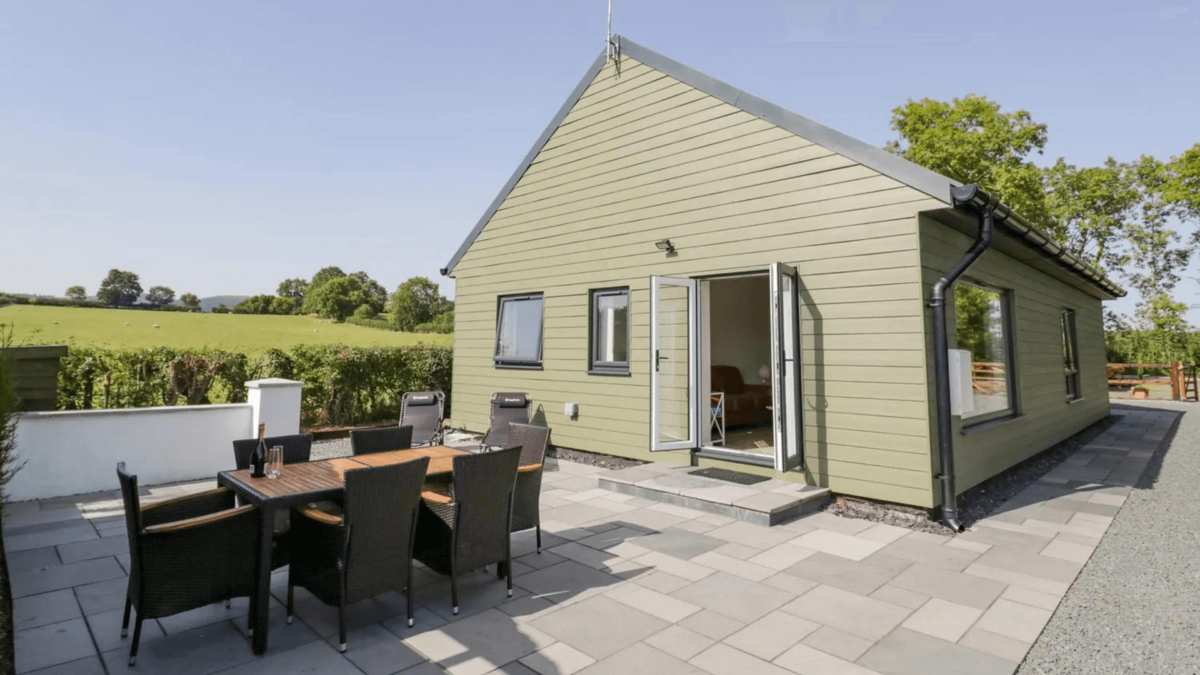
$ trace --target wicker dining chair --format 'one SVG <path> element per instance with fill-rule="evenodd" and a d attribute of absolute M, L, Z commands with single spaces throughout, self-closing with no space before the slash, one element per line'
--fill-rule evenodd
<path fill-rule="evenodd" d="M 449 573 L 453 614 L 459 613 L 457 576 L 466 571 L 481 568 L 494 563 L 505 563 L 508 595 L 512 595 L 511 539 L 510 534 L 514 488 L 522 448 L 512 447 L 488 453 L 458 455 L 453 458 L 453 482 L 450 496 L 426 490 L 423 496 L 414 557 L 436 571 Z"/>
<path fill-rule="evenodd" d="M 407 425 L 413 426 L 412 438 L 414 447 L 440 444 L 443 431 L 442 427 L 444 416 L 444 394 L 440 391 L 423 391 L 421 392 L 408 392 L 403 395 L 399 425 Z"/>
<path fill-rule="evenodd" d="M 279 446 L 283 446 L 283 464 L 290 464 L 308 462 L 310 458 L 313 441 L 313 435 L 309 433 L 270 437 L 265 438 L 264 442 L 268 448 Z M 238 470 L 248 469 L 250 464 L 250 458 L 259 441 L 254 438 L 233 441 L 233 448 L 235 459 L 235 465 Z"/>
<path fill-rule="evenodd" d="M 532 399 L 525 393 L 513 392 L 511 393 L 495 393 L 491 398 L 489 414 L 489 427 L 482 442 L 482 448 L 486 449 L 510 446 L 508 438 L 509 425 L 513 423 L 528 424 L 532 419 Z"/>
<path fill-rule="evenodd" d="M 338 607 L 340 651 L 347 650 L 345 608 L 349 604 L 390 591 L 406 593 L 408 626 L 414 625 L 412 555 L 423 482 L 430 458 L 420 457 L 403 463 L 345 471 L 344 501 L 340 509 L 310 505 L 294 509 L 291 563 L 288 574 L 287 623 L 292 623 L 294 612 L 294 586 L 303 587 L 323 602 Z"/>
<path fill-rule="evenodd" d="M 353 456 L 397 450 L 408 449 L 412 447 L 413 426 L 409 425 L 360 430 L 351 430 L 350 435 L 350 441 Z"/>
<path fill-rule="evenodd" d="M 313 437 L 311 433 L 270 437 L 264 438 L 267 448 L 283 446 L 283 464 L 303 463 L 310 461 Z M 286 540 L 290 527 L 290 512 L 286 509 L 275 510 L 274 533 L 271 568 L 278 569 L 288 564 L 288 546 Z M 233 447 L 236 469 L 244 470 L 249 468 L 251 456 L 258 443 L 256 438 L 233 440 Z"/>
<path fill-rule="evenodd" d="M 121 638 L 127 637 L 132 608 L 137 611 L 128 664 L 132 667 L 136 662 L 143 620 L 164 617 L 237 597 L 250 597 L 255 591 L 255 552 L 258 544 L 259 514 L 256 505 L 235 506 L 233 492 L 222 488 L 156 503 L 141 507 L 137 476 L 128 473 L 122 461 L 116 467 L 123 498 L 130 556 L 130 570 L 121 634 Z"/>
<path fill-rule="evenodd" d="M 544 461 L 550 438 L 550 428 L 515 423 L 510 425 L 509 444 L 522 447 L 514 495 L 511 531 L 516 532 L 536 527 L 536 539 L 537 553 L 541 553 L 540 508 L 540 496 Z"/>

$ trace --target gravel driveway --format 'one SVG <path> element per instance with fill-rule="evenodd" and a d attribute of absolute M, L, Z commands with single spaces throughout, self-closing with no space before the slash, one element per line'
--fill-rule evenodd
<path fill-rule="evenodd" d="M 1200 404 L 1152 402 L 1133 404 L 1142 407 L 1186 412 L 1149 466 L 1089 561 L 1017 672 L 1023 674 L 1080 673 L 1097 674 L 1121 673 L 1200 674 L 1200 483 Z"/>

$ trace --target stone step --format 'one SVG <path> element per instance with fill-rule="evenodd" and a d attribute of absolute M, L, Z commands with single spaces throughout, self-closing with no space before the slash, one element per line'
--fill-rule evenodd
<path fill-rule="evenodd" d="M 599 487 L 619 493 L 722 515 L 761 525 L 771 526 L 818 509 L 830 498 L 830 489 L 773 479 L 750 485 L 742 485 L 726 481 L 688 474 L 696 467 L 658 462 L 618 470 L 612 470 L 597 474 Z"/>

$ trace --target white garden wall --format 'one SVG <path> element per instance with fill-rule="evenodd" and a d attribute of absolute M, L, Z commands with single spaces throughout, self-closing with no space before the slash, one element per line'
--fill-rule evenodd
<path fill-rule="evenodd" d="M 118 489 L 115 471 L 116 464 L 123 460 L 142 486 L 215 477 L 219 471 L 233 468 L 232 440 L 254 437 L 256 420 L 267 422 L 268 435 L 294 434 L 299 432 L 299 394 L 301 383 L 273 381 L 263 389 L 249 382 L 252 403 L 103 410 L 22 413 L 17 423 L 16 446 L 18 461 L 25 463 L 7 487 L 7 498 L 13 501 L 39 499 Z"/>

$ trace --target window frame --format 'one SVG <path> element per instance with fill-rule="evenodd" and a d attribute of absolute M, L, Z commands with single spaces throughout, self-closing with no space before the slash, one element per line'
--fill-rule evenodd
<path fill-rule="evenodd" d="M 588 297 L 588 373 L 598 375 L 629 375 L 630 371 L 632 343 L 632 299 L 629 285 L 620 287 L 609 287 L 589 290 Z M 610 362 L 597 360 L 596 350 L 599 343 L 597 331 L 601 328 L 597 319 L 596 304 L 597 298 L 601 297 L 623 295 L 626 299 L 627 325 L 625 338 L 627 359 L 623 362 L 617 361 Z"/>
<path fill-rule="evenodd" d="M 540 292 L 501 295 L 497 296 L 497 308 L 493 358 L 494 367 L 499 368 L 524 369 L 541 369 L 544 349 L 545 302 L 544 293 Z M 503 325 L 505 303 L 519 301 L 527 301 L 537 299 L 541 301 L 541 309 L 538 328 L 539 332 L 537 355 L 535 359 L 526 359 L 504 358 L 500 357 L 500 339 Z"/>
<path fill-rule="evenodd" d="M 1076 316 L 1074 308 L 1062 308 L 1061 316 L 1064 356 L 1064 372 L 1066 388 L 1066 401 L 1071 402 L 1081 400 L 1083 396 L 1081 386 L 1080 365 Z"/>
<path fill-rule="evenodd" d="M 1000 322 L 1004 337 L 1004 351 L 1006 360 L 1005 375 L 1005 382 L 1008 404 L 1005 409 L 971 416 L 959 416 L 961 429 L 965 431 L 978 425 L 1019 416 L 1019 397 L 1016 388 L 1016 370 L 1015 321 L 1013 316 L 1014 304 L 1012 290 L 994 286 L 973 278 L 963 277 L 954 283 L 955 291 L 960 284 L 966 284 L 998 295 L 1000 300 Z M 956 306 L 955 323 L 955 344 L 958 349 L 957 322 L 957 308 Z"/>

